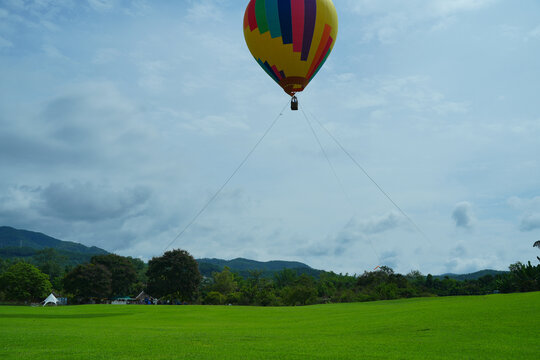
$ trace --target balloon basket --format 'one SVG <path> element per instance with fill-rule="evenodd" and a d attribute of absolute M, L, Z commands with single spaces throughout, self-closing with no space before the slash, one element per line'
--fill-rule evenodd
<path fill-rule="evenodd" d="M 291 110 L 296 111 L 298 110 L 298 101 L 296 97 L 296 96 L 293 95 L 291 99 Z"/>

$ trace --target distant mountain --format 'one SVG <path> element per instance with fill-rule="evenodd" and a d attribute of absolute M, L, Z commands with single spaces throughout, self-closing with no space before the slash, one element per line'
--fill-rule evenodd
<path fill-rule="evenodd" d="M 52 248 L 68 258 L 70 264 L 76 264 L 88 261 L 95 255 L 110 254 L 105 250 L 94 246 L 88 247 L 78 243 L 56 239 L 41 233 L 17 229 L 5 226 L 0 226 L 0 258 L 29 258 L 35 255 L 37 251 L 48 248 Z"/>
<path fill-rule="evenodd" d="M 483 270 L 472 273 L 466 274 L 456 274 L 450 273 L 434 276 L 436 278 L 443 279 L 447 277 L 451 279 L 462 281 L 467 280 L 476 280 L 484 276 L 489 275 L 494 276 L 507 273 L 507 271 L 502 271 L 486 269 L 487 270 Z"/>
<path fill-rule="evenodd" d="M 249 276 L 249 271 L 262 271 L 262 277 L 272 277 L 277 272 L 287 269 L 293 270 L 298 274 L 305 274 L 318 277 L 322 271 L 314 269 L 304 263 L 292 261 L 274 261 L 262 262 L 241 258 L 230 260 L 202 258 L 197 260 L 201 274 L 205 276 L 211 276 L 213 272 L 219 272 L 223 270 L 226 265 L 228 267 L 233 271 L 244 277 Z"/>
<path fill-rule="evenodd" d="M 275 261 L 261 262 L 253 260 L 242 258 L 238 258 L 231 260 L 227 260 L 212 258 L 213 259 L 206 258 L 196 260 L 200 263 L 208 263 L 216 265 L 222 269 L 226 266 L 233 268 L 237 270 L 258 270 L 279 271 L 283 269 L 306 268 L 311 269 L 311 267 L 305 264 L 300 262 L 282 261 Z"/>
<path fill-rule="evenodd" d="M 201 274 L 210 278 L 213 272 L 221 272 L 225 266 L 229 267 L 231 271 L 236 273 L 245 278 L 250 277 L 250 271 L 258 270 L 262 272 L 262 276 L 268 278 L 272 278 L 274 274 L 285 269 L 289 269 L 294 270 L 298 275 L 305 274 L 317 278 L 326 271 L 314 269 L 304 263 L 287 261 L 275 261 L 261 262 L 242 258 L 238 258 L 231 260 L 227 260 L 212 258 L 202 258 L 197 260 Z M 433 278 L 443 279 L 446 277 L 460 281 L 469 280 L 475 280 L 487 275 L 495 276 L 501 274 L 508 273 L 505 271 L 500 271 L 487 269 L 468 274 L 458 274 L 448 273 L 440 275 L 434 275 Z"/>

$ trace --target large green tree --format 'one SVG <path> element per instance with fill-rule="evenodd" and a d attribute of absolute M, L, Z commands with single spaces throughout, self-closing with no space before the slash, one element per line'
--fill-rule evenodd
<path fill-rule="evenodd" d="M 303 274 L 302 274 L 295 281 L 294 285 L 285 287 L 282 291 L 283 301 L 288 305 L 306 305 L 315 303 L 317 295 L 317 287 L 315 283 L 315 279 L 313 277 Z"/>
<path fill-rule="evenodd" d="M 0 291 L 3 292 L 6 300 L 15 301 L 42 301 L 52 290 L 52 286 L 47 275 L 41 272 L 39 269 L 32 265 L 24 262 L 19 262 L 12 265 L 4 272 L 0 276 Z"/>
<path fill-rule="evenodd" d="M 100 255 L 92 257 L 91 263 L 97 265 L 101 265 L 108 269 L 111 275 L 111 290 L 108 296 L 113 297 L 124 296 L 128 295 L 134 291 L 133 286 L 137 280 L 137 274 L 133 263 L 129 258 L 120 256 L 115 254 L 109 254 L 107 255 Z"/>
<path fill-rule="evenodd" d="M 201 280 L 197 262 L 187 251 L 179 249 L 165 252 L 162 257 L 154 257 L 149 261 L 147 274 L 148 278 L 148 283 L 147 290 L 152 296 L 159 297 L 169 297 L 179 299 L 183 301 L 189 301 L 193 300 Z"/>
<path fill-rule="evenodd" d="M 231 293 L 237 290 L 239 284 L 235 280 L 233 274 L 227 266 L 220 272 L 214 272 L 213 275 L 214 282 L 213 287 L 214 291 L 216 291 L 226 296 Z"/>
<path fill-rule="evenodd" d="M 79 265 L 64 276 L 64 289 L 68 292 L 74 295 L 79 302 L 84 302 L 90 299 L 96 299 L 107 298 L 111 292 L 112 277 L 110 272 L 104 265 L 89 263 L 87 264 Z"/>

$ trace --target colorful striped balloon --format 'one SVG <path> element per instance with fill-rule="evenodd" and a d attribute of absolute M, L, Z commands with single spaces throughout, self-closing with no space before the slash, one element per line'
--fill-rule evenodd
<path fill-rule="evenodd" d="M 338 24 L 337 13 L 332 0 L 250 0 L 244 16 L 244 36 L 249 49 L 261 67 L 291 96 L 303 90 L 324 64 L 334 45 L 337 36 Z"/>

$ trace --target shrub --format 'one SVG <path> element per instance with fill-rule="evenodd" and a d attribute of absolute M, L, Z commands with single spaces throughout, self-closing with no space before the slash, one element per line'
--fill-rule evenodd
<path fill-rule="evenodd" d="M 204 303 L 208 305 L 220 305 L 224 304 L 226 299 L 224 295 L 217 291 L 211 291 L 205 296 Z"/>

